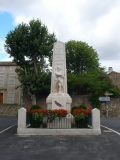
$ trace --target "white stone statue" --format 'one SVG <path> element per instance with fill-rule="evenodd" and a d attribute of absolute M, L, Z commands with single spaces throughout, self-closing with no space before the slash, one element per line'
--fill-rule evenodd
<path fill-rule="evenodd" d="M 64 76 L 62 71 L 60 67 L 57 67 L 57 69 L 55 73 L 57 80 L 56 85 L 56 89 L 57 93 L 63 93 L 64 91 L 64 83 L 63 85 L 64 80 Z"/>

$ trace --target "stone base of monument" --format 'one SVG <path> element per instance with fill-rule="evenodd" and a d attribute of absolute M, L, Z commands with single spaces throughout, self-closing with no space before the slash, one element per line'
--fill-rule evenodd
<path fill-rule="evenodd" d="M 17 130 L 17 134 L 20 135 L 75 135 L 73 136 L 78 135 L 85 135 L 83 136 L 88 135 L 100 135 L 101 133 L 101 129 L 71 129 L 73 128 L 69 129 L 44 129 L 38 128 L 40 129 L 36 128 L 18 128 Z"/>
<path fill-rule="evenodd" d="M 59 129 L 49 128 L 27 128 L 26 123 L 26 109 L 22 107 L 18 111 L 18 123 L 17 134 L 20 135 L 97 135 L 101 134 L 100 121 L 100 110 L 99 110 L 96 108 L 95 107 L 92 111 L 92 123 L 90 128 L 80 128 L 82 129 L 76 128 L 69 128 L 65 129 L 63 128 Z M 70 122 L 68 119 L 68 123 Z M 68 126 L 70 127 L 69 124 Z M 62 122 L 61 124 L 63 124 Z M 46 123 L 46 120 L 45 121 Z M 64 126 L 65 128 L 65 125 Z"/>
<path fill-rule="evenodd" d="M 59 118 L 61 119 L 57 118 L 52 122 L 51 123 L 47 123 L 47 128 L 52 129 L 70 129 L 71 127 L 71 117 L 62 117 L 64 118 Z"/>
<path fill-rule="evenodd" d="M 56 94 L 51 94 L 47 97 L 46 101 L 47 105 L 47 109 L 66 109 L 69 113 L 71 110 L 71 106 L 72 100 L 70 96 L 68 95 L 70 94 L 64 93 L 54 93 Z"/>

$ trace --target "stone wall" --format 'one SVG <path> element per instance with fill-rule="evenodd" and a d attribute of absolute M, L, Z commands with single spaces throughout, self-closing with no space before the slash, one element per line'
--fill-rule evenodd
<path fill-rule="evenodd" d="M 114 85 L 120 88 L 120 73 L 113 71 L 108 74 L 109 77 L 112 81 Z"/>
<path fill-rule="evenodd" d="M 71 106 L 77 106 L 81 104 L 83 104 L 87 106 L 89 109 L 91 106 L 89 102 L 87 97 L 89 96 L 85 95 L 74 95 L 76 96 L 71 96 L 72 100 L 72 102 Z M 47 108 L 46 99 L 47 95 L 46 97 L 42 96 L 41 97 L 37 97 L 37 102 L 36 100 L 37 104 L 38 104 L 43 108 L 47 109 L 45 108 Z M 29 96 L 25 96 L 23 100 L 23 106 L 28 107 L 32 105 L 32 103 L 30 102 L 32 102 L 30 97 Z"/>
<path fill-rule="evenodd" d="M 111 98 L 110 102 L 105 103 L 105 102 L 102 104 L 101 109 L 101 114 L 102 118 L 103 116 L 107 117 L 107 110 L 108 112 L 108 117 L 112 117 L 111 118 L 115 117 L 120 118 L 120 98 Z"/>
<path fill-rule="evenodd" d="M 106 111 L 108 108 L 108 117 L 116 117 L 120 118 L 120 98 L 111 98 L 111 101 L 106 104 L 104 101 L 101 107 L 101 117 L 105 116 L 106 118 Z M 4 114 L 15 115 L 17 114 L 17 111 L 20 107 L 20 105 L 0 104 L 0 114 Z M 84 96 L 82 95 L 74 95 L 76 96 L 71 96 L 72 100 L 72 106 L 76 106 L 82 104 L 86 105 L 89 109 L 91 106 L 87 98 L 89 96 L 85 95 Z M 46 97 L 42 96 L 44 97 L 38 97 L 37 100 L 37 104 L 41 105 L 42 108 L 47 108 L 46 101 Z M 26 96 L 27 97 L 24 97 L 23 103 L 23 107 L 30 107 L 32 105 L 31 102 L 31 98 Z"/>
<path fill-rule="evenodd" d="M 0 104 L 0 114 L 11 115 L 17 115 L 17 112 L 20 107 L 20 105 L 14 104 Z"/>

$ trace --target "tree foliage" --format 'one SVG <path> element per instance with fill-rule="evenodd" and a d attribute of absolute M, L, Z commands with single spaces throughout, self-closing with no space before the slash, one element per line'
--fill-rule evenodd
<path fill-rule="evenodd" d="M 94 70 L 90 70 L 87 72 L 83 72 L 76 75 L 72 74 L 73 73 L 68 73 L 68 87 L 70 94 L 84 94 L 82 95 L 87 94 L 96 93 L 101 94 L 107 90 L 111 89 L 109 88 L 114 88 L 114 87 L 111 80 L 110 79 L 107 74 L 102 71 Z M 71 85 L 72 84 L 74 85 Z"/>
<path fill-rule="evenodd" d="M 100 70 L 100 68 L 98 56 L 97 52 L 92 48 L 94 47 L 89 46 L 86 42 L 71 40 L 66 43 L 66 60 L 68 75 L 68 91 L 70 94 L 83 95 L 89 95 L 89 99 L 90 101 L 92 106 L 95 107 L 100 108 L 101 103 L 98 98 L 100 97 L 98 96 L 104 96 L 105 91 L 110 91 L 111 93 L 114 92 L 114 96 L 119 96 L 119 91 L 112 83 L 112 82 L 106 73 Z"/>
<path fill-rule="evenodd" d="M 99 67 L 98 56 L 96 51 L 90 46 L 85 42 L 72 40 L 66 43 L 66 59 L 67 71 L 70 73 L 77 74 L 81 72 L 85 72 L 90 69 L 94 69 Z"/>
<path fill-rule="evenodd" d="M 32 19 L 28 24 L 23 23 L 18 25 L 15 29 L 15 30 L 9 32 L 6 37 L 5 45 L 5 49 L 8 54 L 13 58 L 13 61 L 20 67 L 15 71 L 17 71 L 19 79 L 23 87 L 26 88 L 29 93 L 33 95 L 36 91 L 42 87 L 44 81 L 46 76 L 44 75 L 46 71 L 47 67 L 46 63 L 45 58 L 49 57 L 52 53 L 53 44 L 57 41 L 56 40 L 54 33 L 50 34 L 47 28 L 40 20 L 36 20 Z"/>
<path fill-rule="evenodd" d="M 119 97 L 119 92 L 118 88 L 115 87 L 112 82 L 108 75 L 104 72 L 100 70 L 90 70 L 87 72 L 83 72 L 76 75 L 72 74 L 73 73 L 68 73 L 68 90 L 69 94 L 74 95 L 87 95 L 89 96 L 89 100 L 93 108 L 100 108 L 101 104 L 100 100 L 99 102 L 99 97 L 104 96 L 102 97 L 106 96 L 103 94 L 107 91 L 111 93 L 113 93 L 113 97 Z"/>
<path fill-rule="evenodd" d="M 25 70 L 25 74 L 27 74 L 28 71 L 29 73 L 29 69 L 34 66 L 34 70 L 37 74 L 37 64 L 40 60 L 49 56 L 52 52 L 53 44 L 56 40 L 54 33 L 52 34 L 49 33 L 47 28 L 40 20 L 36 20 L 32 19 L 28 24 L 23 23 L 18 25 L 18 27 L 16 27 L 14 31 L 11 31 L 7 34 L 5 44 L 5 48 L 6 52 L 11 56 L 9 57 L 13 57 L 13 61 L 19 66 Z M 29 60 L 26 60 L 27 59 Z"/>

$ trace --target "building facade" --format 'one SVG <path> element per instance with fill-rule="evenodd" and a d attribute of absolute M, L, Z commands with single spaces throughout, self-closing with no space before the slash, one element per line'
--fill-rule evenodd
<path fill-rule="evenodd" d="M 18 79 L 17 75 L 15 71 L 16 67 L 17 67 L 15 63 L 11 62 L 0 62 L 0 103 L 3 104 L 20 104 L 21 98 L 21 92 L 20 88 L 16 88 L 20 85 L 20 83 Z"/>
<path fill-rule="evenodd" d="M 112 80 L 113 84 L 119 88 L 120 90 L 120 73 L 118 72 L 113 71 L 112 67 L 108 67 L 110 68 L 108 71 L 108 75 L 111 80 Z"/>

